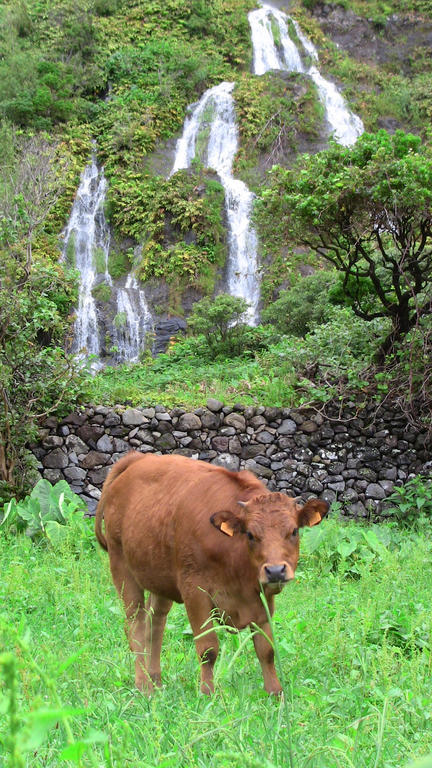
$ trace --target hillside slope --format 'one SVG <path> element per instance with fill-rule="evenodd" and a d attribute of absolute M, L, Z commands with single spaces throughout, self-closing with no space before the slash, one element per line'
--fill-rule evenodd
<path fill-rule="evenodd" d="M 95 265 L 97 276 L 92 293 L 103 325 L 102 354 L 114 354 L 113 329 L 125 321 L 116 298 L 132 268 L 144 289 L 154 319 L 187 314 L 196 298 L 225 288 L 228 240 L 224 195 L 219 179 L 200 162 L 168 178 L 187 109 L 209 88 L 224 81 L 235 82 L 234 95 L 240 142 L 233 170 L 258 196 L 272 164 L 291 165 L 299 151 L 315 152 L 325 146 L 328 130 L 313 81 L 302 73 L 272 72 L 259 76 L 251 74 L 252 48 L 247 13 L 256 6 L 253 0 L 165 0 L 89 0 L 79 5 L 71 0 L 22 0 L 3 4 L 0 13 L 0 32 L 4 53 L 0 66 L 3 87 L 0 102 L 3 123 L 1 142 L 6 162 L 0 189 L 6 216 L 14 178 L 28 148 L 27 136 L 37 136 L 54 148 L 60 189 L 54 204 L 35 226 L 34 258 L 59 260 L 59 236 L 67 220 L 81 174 L 95 145 L 99 163 L 104 165 L 109 190 L 104 208 L 111 230 L 109 260 Z M 348 0 L 334 4 L 294 0 L 288 10 L 318 49 L 321 73 L 338 85 L 350 107 L 362 118 L 366 130 L 405 128 L 421 134 L 425 142 L 431 141 L 432 84 L 432 12 L 427 1 L 381 2 L 377 0 Z M 269 242 L 256 221 L 262 267 L 262 296 L 265 303 L 276 298 L 279 287 L 290 280 L 292 269 L 291 247 L 282 249 L 276 234 Z M 14 248 L 26 249 L 26 223 L 17 216 Z M 71 248 L 64 269 L 76 266 Z"/>

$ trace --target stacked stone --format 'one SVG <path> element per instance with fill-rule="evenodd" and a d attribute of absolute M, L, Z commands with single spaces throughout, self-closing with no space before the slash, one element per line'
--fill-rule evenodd
<path fill-rule="evenodd" d="M 189 412 L 181 408 L 168 410 L 161 406 L 140 409 L 121 406 L 109 407 L 88 407 L 59 421 L 49 417 L 41 431 L 41 441 L 32 447 L 43 476 L 54 483 L 63 478 L 67 480 L 73 490 L 84 498 L 92 511 L 111 465 L 130 450 L 163 454 L 174 453 L 200 459 L 233 470 L 248 469 L 259 477 L 270 489 L 306 498 L 312 495 L 342 503 L 346 515 L 365 516 L 370 508 L 376 513 L 394 488 L 416 474 L 428 474 L 431 468 L 430 455 L 426 432 L 420 433 L 408 426 L 401 415 L 391 410 L 382 410 L 377 414 L 373 408 L 366 408 L 358 414 L 353 404 L 349 404 L 343 412 L 330 408 L 325 417 L 318 411 L 236 405 L 228 407 L 216 399 L 209 399 L 206 405 Z"/>

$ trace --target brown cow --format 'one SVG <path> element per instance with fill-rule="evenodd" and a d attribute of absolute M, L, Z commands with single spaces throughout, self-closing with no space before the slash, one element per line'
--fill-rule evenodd
<path fill-rule="evenodd" d="M 147 455 L 131 452 L 117 463 L 106 479 L 96 516 L 96 536 L 102 547 L 108 551 L 113 581 L 125 604 L 130 648 L 136 654 L 135 681 L 137 687 L 151 693 L 154 684 L 160 684 L 160 654 L 166 617 L 173 601 L 184 602 L 195 639 L 196 651 L 201 662 L 201 692 L 213 692 L 213 669 L 218 651 L 218 640 L 210 619 L 217 613 L 226 623 L 239 629 L 255 624 L 262 629 L 253 636 L 256 653 L 262 668 L 265 688 L 268 693 L 280 694 L 281 687 L 275 670 L 270 628 L 260 593 L 264 591 L 271 614 L 275 596 L 294 576 L 299 554 L 298 528 L 319 524 L 329 508 L 326 502 L 314 499 L 301 506 L 293 499 L 279 493 L 272 493 L 250 472 L 231 472 L 223 468 L 177 455 Z M 145 603 L 143 594 L 144 590 L 151 592 Z M 105 522 L 105 537 L 102 532 L 102 518 Z"/>

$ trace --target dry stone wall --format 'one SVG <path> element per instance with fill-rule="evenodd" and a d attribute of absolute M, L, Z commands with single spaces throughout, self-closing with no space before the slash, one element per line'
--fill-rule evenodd
<path fill-rule="evenodd" d="M 241 406 L 227 407 L 215 399 L 209 399 L 206 405 L 191 412 L 181 408 L 167 409 L 161 406 L 145 408 L 90 406 L 59 421 L 49 417 L 41 431 L 40 442 L 32 446 L 42 475 L 53 483 L 65 477 L 73 490 L 84 498 L 93 513 L 104 480 L 112 464 L 132 449 L 145 453 L 178 453 L 235 470 L 249 469 L 272 490 L 279 490 L 305 499 L 311 495 L 342 503 L 344 513 L 355 516 L 366 516 L 369 510 L 379 512 L 392 489 L 416 474 L 430 474 L 432 466 L 431 446 L 426 432 L 418 432 L 408 425 L 402 415 L 390 409 L 378 410 L 372 406 L 359 410 L 351 403 L 341 414 L 337 408 L 328 408 L 326 416 L 312 410 Z"/>

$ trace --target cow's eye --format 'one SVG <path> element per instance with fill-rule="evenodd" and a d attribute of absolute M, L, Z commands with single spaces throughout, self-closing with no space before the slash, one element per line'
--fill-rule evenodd
<path fill-rule="evenodd" d="M 296 537 L 298 534 L 298 528 L 295 528 L 292 532 L 292 537 Z"/>
<path fill-rule="evenodd" d="M 254 535 L 250 532 L 252 531 L 246 531 L 246 534 L 249 540 L 249 541 L 253 542 L 255 539 Z"/>

